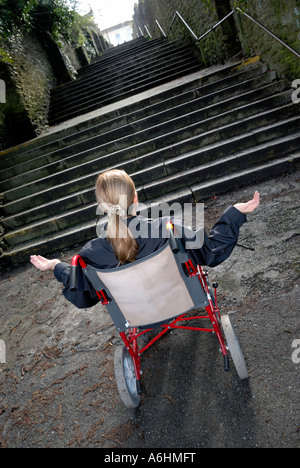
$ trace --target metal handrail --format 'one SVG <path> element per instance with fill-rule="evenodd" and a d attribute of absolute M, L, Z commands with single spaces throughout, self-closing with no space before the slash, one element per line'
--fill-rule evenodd
<path fill-rule="evenodd" d="M 241 8 L 236 7 L 233 9 L 241 13 L 260 27 L 266 32 L 279 42 L 299 58 L 300 58 L 300 53 L 298 52 L 287 44 L 275 34 L 258 21 L 253 18 L 252 16 L 245 12 L 240 9 Z"/>
<path fill-rule="evenodd" d="M 144 27 L 149 37 L 152 39 L 152 36 L 146 24 L 145 23 Z"/>
<path fill-rule="evenodd" d="M 162 35 L 166 38 L 167 36 L 159 23 L 158 20 L 155 20 L 155 22 L 159 29 Z"/>
<path fill-rule="evenodd" d="M 197 41 L 199 40 L 197 36 L 193 31 L 188 24 L 183 18 L 177 10 L 174 15 L 171 24 L 169 33 L 170 32 L 171 32 L 173 25 L 177 17 L 181 20 L 184 25 L 189 31 Z"/>
<path fill-rule="evenodd" d="M 232 11 L 221 20 L 213 26 L 205 33 L 198 38 L 198 41 L 200 41 L 205 38 L 208 34 L 212 32 L 226 20 L 230 17 L 235 13 L 235 9 L 232 10 Z"/>
<path fill-rule="evenodd" d="M 245 16 L 257 25 L 272 37 L 278 41 L 297 57 L 300 58 L 300 53 L 291 47 L 287 44 L 275 34 L 272 32 L 261 23 L 253 18 L 252 16 L 242 10 L 238 7 L 234 7 L 232 11 L 228 14 L 221 20 L 213 26 L 207 31 L 205 33 L 198 37 L 181 15 L 177 10 L 174 15 L 170 26 L 169 33 L 170 34 L 172 30 L 174 23 L 177 17 L 181 21 L 196 41 L 200 43 L 206 36 L 213 32 L 225 21 L 230 17 L 235 14 L 237 15 L 240 30 L 244 44 L 245 51 L 249 57 L 250 53 L 245 36 L 239 12 Z M 162 28 L 157 20 L 155 20 L 155 23 L 164 37 L 167 37 Z"/>

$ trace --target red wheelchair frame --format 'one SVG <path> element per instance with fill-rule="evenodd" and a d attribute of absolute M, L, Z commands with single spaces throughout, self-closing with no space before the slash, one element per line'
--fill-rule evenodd
<path fill-rule="evenodd" d="M 184 264 L 190 277 L 197 276 L 207 296 L 209 304 L 205 309 L 206 315 L 189 316 L 185 313 L 177 317 L 168 323 L 159 325 L 163 330 L 159 333 L 147 344 L 141 348 L 138 346 L 138 338 L 157 328 L 148 328 L 141 330 L 136 327 L 128 330 L 128 334 L 124 332 L 119 333 L 134 363 L 137 385 L 140 394 L 141 390 L 140 380 L 141 378 L 141 355 L 150 347 L 171 329 L 183 329 L 215 333 L 219 341 L 220 346 L 224 359 L 224 370 L 229 373 L 230 367 L 228 353 L 224 338 L 221 329 L 220 323 L 221 317 L 217 299 L 217 284 L 214 285 L 214 301 L 207 281 L 207 274 L 201 266 L 195 267 L 191 259 Z M 187 323 L 193 320 L 210 320 L 211 327 L 199 327 L 184 325 L 178 325 L 179 321 Z M 83 259 L 77 254 L 72 260 L 71 266 L 75 267 L 79 264 L 84 269 L 88 267 Z M 101 290 L 102 291 L 95 291 L 103 307 L 109 304 L 105 291 Z"/>
<path fill-rule="evenodd" d="M 188 278 L 197 277 L 201 287 L 207 299 L 204 315 L 198 315 L 190 316 L 190 311 L 164 322 L 142 327 L 130 327 L 125 331 L 118 331 L 125 346 L 117 347 L 115 351 L 115 372 L 120 395 L 127 408 L 133 408 L 138 406 L 142 392 L 141 381 L 141 355 L 170 330 L 175 329 L 185 329 L 213 333 L 217 336 L 224 359 L 224 372 L 230 372 L 229 350 L 239 377 L 243 380 L 248 378 L 247 367 L 236 335 L 228 315 L 221 316 L 217 298 L 217 283 L 213 283 L 214 293 L 213 298 L 208 279 L 208 275 L 201 265 L 195 265 L 191 258 L 187 255 L 188 260 L 183 263 Z M 89 268 L 80 256 L 76 255 L 72 260 L 70 282 L 70 288 L 77 283 L 77 266 L 80 265 L 82 269 Z M 180 239 L 174 237 L 174 226 L 170 222 L 170 245 L 174 255 L 183 249 Z M 159 328 L 163 329 L 145 345 L 140 347 L 137 339 L 150 332 Z M 101 289 L 95 292 L 103 306 L 108 306 L 110 302 L 105 290 Z M 207 320 L 206 326 L 189 326 L 189 321 Z M 129 364 L 127 359 L 132 360 Z"/>
<path fill-rule="evenodd" d="M 200 282 L 207 295 L 210 304 L 205 309 L 207 313 L 205 315 L 189 316 L 186 313 L 174 319 L 170 324 L 159 325 L 164 329 L 146 345 L 140 349 L 138 345 L 137 340 L 140 336 L 153 330 L 152 327 L 139 332 L 136 327 L 129 331 L 129 336 L 127 337 L 125 332 L 119 333 L 134 362 L 137 380 L 140 380 L 141 373 L 140 362 L 140 356 L 151 346 L 171 329 L 182 329 L 209 332 L 217 335 L 224 358 L 225 366 L 225 372 L 230 370 L 227 350 L 220 326 L 219 321 L 221 318 L 219 309 L 217 303 L 217 291 L 215 287 L 215 304 L 213 303 L 206 279 L 206 274 L 201 266 L 194 267 L 191 260 L 185 264 L 190 276 L 198 276 Z M 193 320 L 201 320 L 210 319 L 211 327 L 207 328 L 184 325 L 178 325 L 179 322 L 183 322 L 187 323 Z"/>

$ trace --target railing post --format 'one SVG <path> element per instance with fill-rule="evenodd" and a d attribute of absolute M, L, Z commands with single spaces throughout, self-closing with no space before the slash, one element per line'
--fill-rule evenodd
<path fill-rule="evenodd" d="M 176 16 L 176 11 L 175 13 L 172 20 L 170 27 L 169 34 L 171 33 L 173 37 L 174 40 L 175 38 L 175 36 L 173 32 L 173 25 L 177 15 Z"/>
<path fill-rule="evenodd" d="M 243 25 L 241 15 L 245 16 L 261 28 L 272 37 L 279 42 L 300 59 L 300 53 L 294 49 L 287 44 L 263 25 L 256 20 L 251 16 L 242 10 L 238 7 L 234 7 L 233 10 L 215 25 L 206 32 L 199 37 L 197 36 L 184 19 L 176 9 L 176 11 L 173 17 L 168 34 L 168 37 L 171 33 L 174 39 L 175 39 L 173 28 L 174 23 L 177 18 L 180 20 L 180 24 L 185 26 L 189 32 L 194 38 L 195 41 L 199 43 L 199 47 L 202 57 L 202 59 L 205 65 L 207 64 L 204 49 L 202 45 L 202 41 L 206 36 L 212 32 L 216 33 L 215 32 L 216 28 L 233 15 L 237 15 L 236 16 L 238 27 L 241 37 L 241 41 L 244 52 L 248 57 L 251 57 L 251 54 L 246 37 L 245 31 Z M 221 48 L 216 35 L 215 36 L 216 46 L 221 57 Z M 167 37 L 161 28 L 157 21 L 156 23 L 165 37 Z"/>
<path fill-rule="evenodd" d="M 243 25 L 240 12 L 235 8 L 234 10 L 236 15 L 239 27 L 242 40 L 243 48 L 244 46 L 244 51 L 247 56 L 248 57 L 252 56 L 251 55 L 250 51 L 246 37 Z"/>
<path fill-rule="evenodd" d="M 165 38 L 167 37 L 163 29 L 159 23 L 158 20 L 155 20 L 155 22 L 159 29 L 162 36 Z"/>
<path fill-rule="evenodd" d="M 150 39 L 152 39 L 152 36 L 146 24 L 144 25 L 144 29 L 145 29 L 147 34 Z"/>

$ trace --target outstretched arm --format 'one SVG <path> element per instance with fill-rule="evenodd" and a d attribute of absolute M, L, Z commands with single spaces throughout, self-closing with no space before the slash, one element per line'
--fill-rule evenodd
<path fill-rule="evenodd" d="M 54 271 L 55 278 L 64 285 L 63 293 L 66 299 L 76 306 L 78 308 L 88 308 L 93 306 L 99 302 L 99 298 L 93 289 L 89 284 L 85 276 L 80 268 L 78 270 L 78 290 L 74 292 L 70 290 L 69 286 L 70 276 L 70 265 L 57 259 L 49 260 L 46 258 L 39 255 L 33 255 L 30 257 L 30 261 L 37 269 L 44 271 Z"/>
<path fill-rule="evenodd" d="M 206 233 L 204 229 L 196 231 L 195 237 L 199 236 L 199 240 L 202 245 L 198 247 L 189 247 L 186 242 L 186 249 L 191 249 L 196 257 L 196 261 L 201 265 L 205 265 L 213 267 L 218 265 L 227 259 L 231 254 L 238 241 L 240 227 L 247 221 L 246 214 L 251 213 L 259 206 L 259 193 L 255 192 L 253 199 L 245 203 L 239 203 L 226 209 L 211 231 L 209 237 Z M 188 239 L 189 243 L 190 246 L 190 239 Z"/>
<path fill-rule="evenodd" d="M 259 206 L 260 200 L 260 195 L 256 190 L 253 199 L 248 202 L 244 203 L 239 203 L 234 205 L 234 207 L 244 214 L 251 213 Z"/>
<path fill-rule="evenodd" d="M 30 258 L 30 262 L 37 268 L 43 271 L 54 270 L 55 266 L 59 263 L 61 263 L 60 260 L 56 259 L 52 260 L 49 260 L 39 255 L 32 255 Z"/>

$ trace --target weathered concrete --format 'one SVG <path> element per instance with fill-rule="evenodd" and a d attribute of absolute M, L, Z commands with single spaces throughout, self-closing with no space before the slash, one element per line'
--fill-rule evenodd
<path fill-rule="evenodd" d="M 238 247 L 225 263 L 210 271 L 210 279 L 219 282 L 219 300 L 222 313 L 230 313 L 244 352 L 250 375 L 249 381 L 241 383 L 234 370 L 225 375 L 216 337 L 194 332 L 173 332 L 145 354 L 142 360 L 144 393 L 141 406 L 137 411 L 126 410 L 120 400 L 113 373 L 113 350 L 120 341 L 107 313 L 100 307 L 79 311 L 61 297 L 61 287 L 50 273 L 42 273 L 29 265 L 1 272 L 0 338 L 6 343 L 7 364 L 0 364 L 0 447 L 98 447 L 110 449 L 121 448 L 196 448 L 227 447 L 298 448 L 300 443 L 299 420 L 299 347 L 296 341 L 300 339 L 299 304 L 299 192 L 300 173 L 296 173 L 237 190 L 206 202 L 205 218 L 207 227 L 211 227 L 226 206 L 237 201 L 247 200 L 257 188 L 261 194 L 261 206 L 242 228 Z M 70 250 L 56 252 L 55 257 L 68 260 L 78 251 L 79 245 Z"/>

